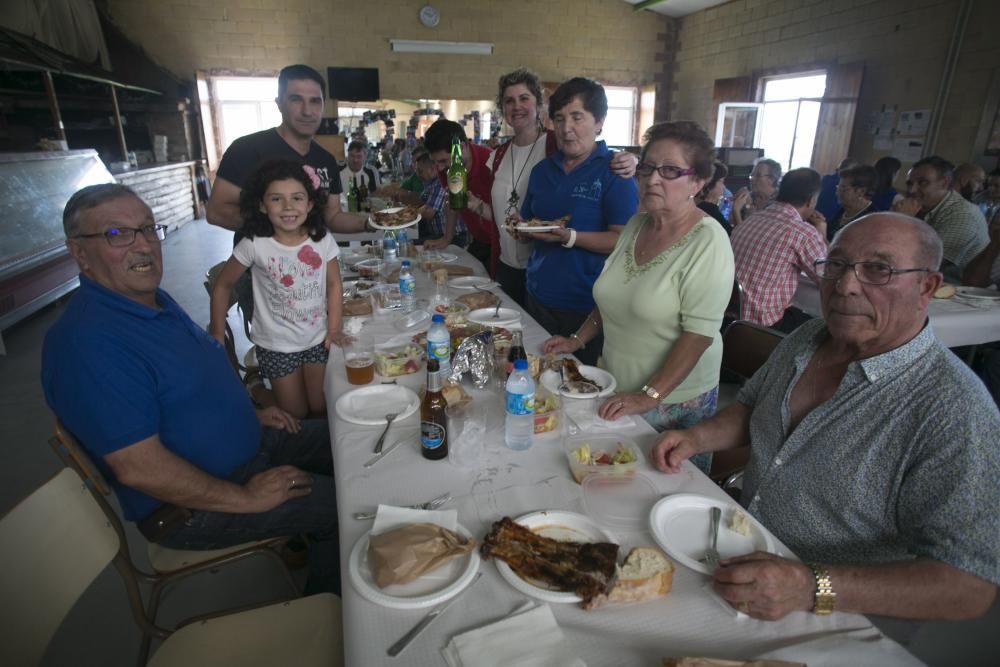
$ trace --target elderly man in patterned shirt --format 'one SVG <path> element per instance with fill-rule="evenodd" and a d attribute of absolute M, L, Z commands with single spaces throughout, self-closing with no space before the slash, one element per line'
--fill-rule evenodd
<path fill-rule="evenodd" d="M 954 165 L 939 156 L 929 156 L 914 163 L 907 176 L 907 196 L 893 205 L 893 210 L 905 214 L 922 218 L 937 232 L 943 242 L 943 259 L 940 269 L 950 282 L 959 282 L 965 266 L 986 247 L 988 242 L 987 225 L 983 214 L 978 207 L 951 188 L 954 176 Z"/>
<path fill-rule="evenodd" d="M 653 450 L 659 469 L 675 473 L 690 455 L 751 444 L 751 457 L 744 480 L 743 501 L 748 509 L 805 562 L 759 552 L 722 561 L 714 576 L 716 590 L 734 606 L 759 619 L 778 619 L 795 610 L 842 611 L 912 619 L 960 619 L 981 616 L 991 607 L 1000 578 L 1000 414 L 977 377 L 936 339 L 926 317 L 927 304 L 940 283 L 941 242 L 925 223 L 897 213 L 877 213 L 848 224 L 835 238 L 827 258 L 816 263 L 821 285 L 823 319 L 812 320 L 787 337 L 739 394 L 737 403 L 690 430 L 665 432 Z"/>

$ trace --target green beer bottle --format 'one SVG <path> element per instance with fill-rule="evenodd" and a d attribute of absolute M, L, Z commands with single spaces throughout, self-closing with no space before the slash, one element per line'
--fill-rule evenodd
<path fill-rule="evenodd" d="M 454 210 L 461 210 L 467 208 L 468 196 L 467 181 L 468 177 L 466 168 L 463 163 L 460 144 L 457 135 L 453 140 L 451 154 L 451 165 L 448 170 L 447 176 L 449 195 L 449 207 Z"/>
<path fill-rule="evenodd" d="M 356 181 L 352 176 L 351 182 L 351 186 L 348 191 L 347 195 L 348 209 L 349 212 L 359 212 L 359 192 L 357 186 Z"/>

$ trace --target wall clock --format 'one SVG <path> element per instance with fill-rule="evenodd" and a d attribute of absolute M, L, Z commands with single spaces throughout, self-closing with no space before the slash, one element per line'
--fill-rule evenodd
<path fill-rule="evenodd" d="M 440 20 L 440 14 L 439 10 L 429 4 L 423 6 L 419 11 L 419 18 L 422 24 L 428 28 L 432 28 L 437 26 Z"/>

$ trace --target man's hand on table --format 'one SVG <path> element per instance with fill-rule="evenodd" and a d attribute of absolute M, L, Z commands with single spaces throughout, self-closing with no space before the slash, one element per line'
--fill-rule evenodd
<path fill-rule="evenodd" d="M 282 504 L 289 499 L 309 495 L 312 490 L 312 479 L 309 474 L 293 466 L 283 465 L 257 474 L 247 481 L 243 488 L 247 495 L 247 503 L 244 507 L 247 513 L 257 513 L 269 511 Z"/>
<path fill-rule="evenodd" d="M 812 571 L 805 564 L 760 551 L 742 556 L 722 560 L 713 577 L 715 591 L 735 608 L 751 617 L 764 620 L 779 620 L 792 611 L 809 611 L 813 609 L 816 584 Z"/>
<path fill-rule="evenodd" d="M 271 406 L 256 411 L 258 419 L 263 426 L 286 430 L 292 433 L 299 433 L 301 426 L 300 422 L 288 412 L 276 406 Z"/>
<path fill-rule="evenodd" d="M 677 431 L 666 431 L 659 437 L 653 449 L 652 454 L 653 463 L 661 472 L 670 473 L 680 473 L 681 463 L 694 455 L 700 453 L 699 443 L 690 430 L 679 430 Z"/>

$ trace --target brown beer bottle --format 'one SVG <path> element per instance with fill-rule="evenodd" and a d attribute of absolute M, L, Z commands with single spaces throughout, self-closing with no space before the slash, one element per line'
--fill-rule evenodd
<path fill-rule="evenodd" d="M 438 361 L 432 358 L 427 360 L 427 388 L 421 406 L 421 428 L 420 435 L 422 455 L 426 458 L 432 460 L 439 460 L 447 457 L 448 450 L 447 424 L 445 411 L 446 402 L 442 393 L 442 380 Z"/>

